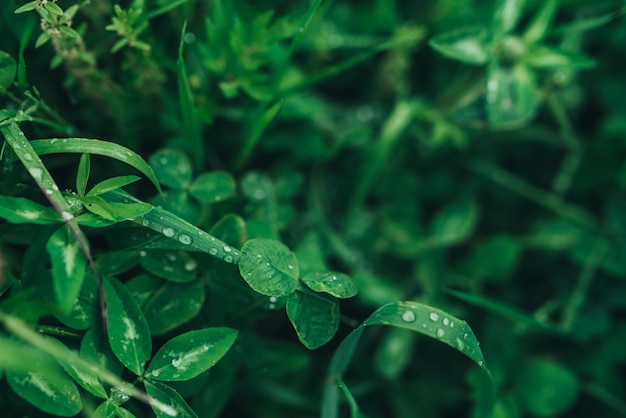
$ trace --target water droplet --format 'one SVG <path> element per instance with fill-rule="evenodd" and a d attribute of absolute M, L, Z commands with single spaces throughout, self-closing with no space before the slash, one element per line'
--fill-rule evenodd
<path fill-rule="evenodd" d="M 214 256 L 217 255 L 218 251 L 216 248 L 210 248 L 209 251 L 210 254 Z"/>
<path fill-rule="evenodd" d="M 223 250 L 226 252 L 231 252 L 232 250 L 232 248 L 231 247 L 226 245 L 226 246 L 223 247 Z"/>
<path fill-rule="evenodd" d="M 144 257 L 147 256 L 147 252 L 142 250 L 142 251 L 139 252 L 140 257 Z"/>
<path fill-rule="evenodd" d="M 416 320 L 416 316 L 414 312 L 410 310 L 406 310 L 402 315 L 402 320 L 406 322 L 413 322 Z"/>
<path fill-rule="evenodd" d="M 453 328 L 455 324 L 454 323 L 453 321 L 450 321 L 450 325 L 449 323 L 450 328 Z"/>
<path fill-rule="evenodd" d="M 275 309 L 276 305 L 272 303 L 268 305 L 268 308 L 271 310 Z"/>
<path fill-rule="evenodd" d="M 38 182 L 41 182 L 43 174 L 43 170 L 41 168 L 35 167 L 31 167 L 33 168 L 29 168 L 29 172 L 34 179 Z"/>
<path fill-rule="evenodd" d="M 53 138 L 55 139 L 51 139 L 50 143 L 51 145 L 56 143 L 59 139 L 57 138 Z"/>
<path fill-rule="evenodd" d="M 478 361 L 478 365 L 482 367 L 484 363 L 482 362 L 484 361 Z"/>
<path fill-rule="evenodd" d="M 434 321 L 438 321 L 439 317 L 439 315 L 437 313 L 433 312 L 432 311 L 429 315 L 430 320 Z"/>
<path fill-rule="evenodd" d="M 289 264 L 288 267 L 288 269 L 292 270 L 294 268 L 293 265 Z"/>
<path fill-rule="evenodd" d="M 22 155 L 26 161 L 33 161 L 33 157 L 30 153 L 26 153 Z"/>
<path fill-rule="evenodd" d="M 48 195 L 52 195 L 54 193 L 52 189 L 46 189 L 45 192 Z"/>
<path fill-rule="evenodd" d="M 52 187 L 53 190 L 55 191 L 59 191 L 59 189 L 57 185 L 55 183 Z"/>
<path fill-rule="evenodd" d="M 151 372 L 152 376 L 157 377 L 159 376 L 160 372 L 160 370 L 156 369 Z"/>
<path fill-rule="evenodd" d="M 145 227 L 148 227 L 149 225 L 149 221 L 147 219 L 143 219 L 142 221 L 142 225 Z"/>
<path fill-rule="evenodd" d="M 170 228 L 171 227 L 167 227 L 163 229 L 163 235 L 167 237 L 172 237 L 176 234 L 175 233 L 174 229 Z"/>
<path fill-rule="evenodd" d="M 226 261 L 228 263 L 232 263 L 233 261 L 233 257 L 229 255 L 228 255 L 224 257 L 224 261 Z"/>
<path fill-rule="evenodd" d="M 273 303 L 277 302 L 278 299 L 276 298 L 278 297 L 272 296 L 270 298 L 269 296 L 269 301 Z"/>
<path fill-rule="evenodd" d="M 197 267 L 197 263 L 195 259 L 190 259 L 185 263 L 184 267 L 186 271 L 192 271 L 196 269 Z"/>
<path fill-rule="evenodd" d="M 456 344 L 458 349 L 462 351 L 465 346 L 465 345 L 461 339 L 457 337 L 456 340 Z"/>
<path fill-rule="evenodd" d="M 442 321 L 443 323 L 443 325 L 448 326 L 450 322 L 448 318 L 446 317 L 444 317 Z"/>
<path fill-rule="evenodd" d="M 180 243 L 187 245 L 191 244 L 192 240 L 190 236 L 184 234 L 180 234 L 182 235 L 179 235 L 178 239 Z"/>
<path fill-rule="evenodd" d="M 444 336 L 445 335 L 445 331 L 443 329 L 439 328 L 437 328 L 436 332 L 436 336 L 440 338 Z"/>
<path fill-rule="evenodd" d="M 182 362 L 180 359 L 173 359 L 172 358 L 171 363 L 175 368 L 179 368 L 181 366 Z"/>
<path fill-rule="evenodd" d="M 72 220 L 74 217 L 71 213 L 66 211 L 62 211 L 61 215 L 63 219 L 63 220 L 68 221 Z"/>

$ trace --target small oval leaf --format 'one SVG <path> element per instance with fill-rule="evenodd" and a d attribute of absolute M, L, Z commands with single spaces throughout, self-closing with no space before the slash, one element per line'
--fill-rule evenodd
<path fill-rule="evenodd" d="M 216 327 L 184 333 L 173 338 L 164 344 L 155 355 L 146 373 L 146 377 L 163 381 L 177 381 L 191 379 L 215 365 L 228 351 L 233 344 L 238 334 L 236 330 L 223 327 Z"/>
<path fill-rule="evenodd" d="M 267 239 L 252 239 L 243 244 L 239 266 L 240 274 L 253 290 L 268 296 L 282 297 L 292 293 L 297 289 L 299 269 L 296 257 L 285 245 L 278 241 Z"/>
<path fill-rule="evenodd" d="M 338 328 L 339 322 L 339 305 L 336 299 L 324 295 L 297 291 L 290 295 L 288 299 L 286 308 L 288 317 L 295 329 L 299 339 L 304 346 L 310 349 L 315 349 L 327 343 L 335 334 Z"/>
<path fill-rule="evenodd" d="M 194 181 L 189 191 L 192 196 L 205 203 L 212 203 L 222 201 L 229 198 L 234 195 L 236 188 L 236 184 L 234 179 L 231 174 L 221 171 L 213 171 L 215 172 L 205 173 L 197 177 Z"/>
<path fill-rule="evenodd" d="M 174 149 L 161 149 L 150 156 L 148 160 L 162 184 L 175 189 L 184 189 L 190 184 L 192 176 L 192 167 L 191 162 L 185 153 Z"/>
<path fill-rule="evenodd" d="M 356 285 L 348 275 L 342 273 L 332 272 L 313 272 L 304 276 L 302 280 L 308 287 L 317 292 L 324 292 L 329 294 L 338 298 L 349 298 L 355 296 L 357 293 L 357 289 Z"/>

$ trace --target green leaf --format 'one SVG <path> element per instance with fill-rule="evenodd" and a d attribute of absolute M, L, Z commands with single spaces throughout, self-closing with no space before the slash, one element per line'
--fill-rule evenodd
<path fill-rule="evenodd" d="M 583 55 L 557 48 L 545 46 L 541 46 L 532 49 L 525 60 L 526 64 L 534 68 L 547 70 L 570 69 L 586 69 L 593 68 L 597 65 L 595 61 Z"/>
<path fill-rule="evenodd" d="M 99 379 L 98 375 L 90 368 L 85 367 L 83 363 L 79 363 L 75 361 L 76 357 L 71 355 L 70 349 L 56 340 L 55 340 L 61 348 L 66 351 L 68 355 L 66 357 L 59 359 L 60 364 L 62 365 L 64 369 L 72 378 L 78 384 L 93 395 L 100 398 L 105 399 L 107 398 L 107 393 Z"/>
<path fill-rule="evenodd" d="M 498 1 L 495 7 L 494 15 L 492 25 L 492 29 L 496 37 L 498 37 L 513 30 L 517 24 L 523 12 L 525 0 L 498 0 Z"/>
<path fill-rule="evenodd" d="M 227 244 L 168 211 L 157 207 L 152 207 L 152 210 L 144 215 L 132 220 L 146 228 L 153 229 L 168 240 L 155 240 L 146 248 L 175 249 L 183 249 L 187 251 L 200 251 L 222 259 L 228 263 L 239 263 L 240 252 Z M 123 202 L 144 203 L 120 189 L 107 193 L 106 198 L 110 201 Z"/>
<path fill-rule="evenodd" d="M 173 338 L 164 344 L 154 356 L 146 373 L 145 377 L 162 381 L 178 381 L 190 379 L 214 366 L 229 350 L 237 337 L 238 331 L 223 327 L 215 327 L 184 333 Z"/>
<path fill-rule="evenodd" d="M 43 412 L 60 416 L 74 416 L 82 410 L 82 403 L 80 394 L 74 382 L 58 367 L 51 367 L 50 361 L 46 361 L 47 357 L 42 354 L 40 358 L 29 364 L 29 370 L 22 370 L 6 369 L 7 382 L 13 391 Z"/>
<path fill-rule="evenodd" d="M 12 223 L 17 224 L 21 224 L 25 223 L 42 225 L 47 224 L 54 224 L 64 222 L 54 209 L 40 205 L 30 200 L 23 198 L 0 196 L 0 218 L 3 218 Z"/>
<path fill-rule="evenodd" d="M 316 349 L 330 341 L 337 331 L 339 324 L 339 305 L 336 299 L 324 295 L 297 291 L 288 296 L 286 309 L 288 317 L 297 333 L 299 339 L 303 345 L 309 349 Z"/>
<path fill-rule="evenodd" d="M 99 405 L 94 412 L 93 418 L 135 418 L 135 416 L 129 411 L 121 407 L 116 405 L 112 401 L 107 400 Z"/>
<path fill-rule="evenodd" d="M 158 277 L 175 282 L 188 282 L 194 280 L 197 275 L 196 267 L 198 262 L 189 255 L 180 251 L 156 251 L 150 251 L 141 257 L 140 264 L 149 272 Z"/>
<path fill-rule="evenodd" d="M 243 244 L 239 266 L 240 274 L 253 290 L 264 295 L 279 297 L 285 296 L 294 292 L 298 285 L 298 263 L 296 257 L 285 245 L 278 241 L 266 239 L 252 239 Z"/>
<path fill-rule="evenodd" d="M 119 176 L 104 180 L 95 185 L 87 194 L 87 196 L 96 196 L 125 186 L 133 183 L 141 179 L 140 177 L 132 175 L 125 176 Z"/>
<path fill-rule="evenodd" d="M 35 10 L 37 3 L 36 1 L 32 1 L 25 4 L 14 11 L 15 14 L 17 14 L 29 11 Z"/>
<path fill-rule="evenodd" d="M 536 14 L 533 19 L 527 27 L 522 36 L 525 42 L 529 44 L 538 42 L 545 38 L 552 23 L 556 11 L 558 7 L 558 0 L 547 0 L 541 3 L 542 7 Z"/>
<path fill-rule="evenodd" d="M 133 167 L 145 175 L 155 186 L 160 191 L 160 186 L 156 176 L 153 170 L 143 158 L 131 150 L 115 143 L 95 139 L 77 138 L 55 138 L 29 141 L 33 148 L 38 155 L 43 155 L 59 153 L 86 153 L 110 157 L 125 163 Z"/>
<path fill-rule="evenodd" d="M 397 328 L 392 328 L 384 337 L 381 341 L 376 352 L 375 361 L 376 370 L 383 377 L 390 380 L 397 379 L 408 364 L 409 364 L 413 354 L 414 343 L 416 334 L 405 329 Z"/>
<path fill-rule="evenodd" d="M 52 265 L 52 275 L 55 294 L 61 310 L 66 313 L 72 308 L 79 294 L 85 275 L 85 270 L 87 263 L 86 257 L 82 251 L 79 243 L 66 225 L 62 225 L 49 239 L 46 245 L 47 252 L 50 254 Z"/>
<path fill-rule="evenodd" d="M 144 363 L 150 358 L 152 341 L 147 323 L 141 311 L 132 296 L 124 286 L 115 279 L 105 278 L 103 283 L 108 315 L 107 328 L 109 343 L 112 350 L 121 363 L 136 374 L 141 375 L 144 369 Z"/>
<path fill-rule="evenodd" d="M 205 173 L 197 177 L 194 181 L 189 190 L 190 194 L 202 202 L 211 203 L 218 202 L 230 198 L 235 194 L 236 188 L 236 184 L 234 179 L 231 174 L 221 171 L 213 171 L 215 172 Z"/>
<path fill-rule="evenodd" d="M 165 148 L 158 151 L 151 155 L 148 160 L 162 184 L 175 189 L 184 189 L 190 184 L 193 172 L 191 162 L 185 153 L 174 149 Z"/>
<path fill-rule="evenodd" d="M 529 122 L 536 112 L 539 105 L 535 76 L 532 70 L 521 64 L 505 68 L 494 62 L 489 66 L 487 81 L 487 113 L 490 126 L 495 129 L 507 129 L 519 127 Z"/>
<path fill-rule="evenodd" d="M 35 43 L 35 48 L 39 48 L 40 47 L 46 43 L 51 39 L 49 35 L 44 32 L 42 32 L 38 37 Z"/>
<path fill-rule="evenodd" d="M 473 198 L 463 198 L 446 207 L 437 214 L 433 222 L 431 235 L 433 243 L 438 246 L 441 245 L 446 246 L 456 244 L 465 240 L 472 234 L 478 219 L 478 206 L 476 202 Z"/>
<path fill-rule="evenodd" d="M 5 52 L 0 50 L 0 91 L 4 90 L 9 88 L 13 82 L 17 71 L 17 63 L 10 55 Z"/>
<path fill-rule="evenodd" d="M 468 262 L 468 269 L 471 277 L 479 279 L 506 280 L 511 275 L 517 264 L 521 250 L 517 240 L 510 236 L 504 235 L 496 235 L 476 244 L 473 249 Z"/>
<path fill-rule="evenodd" d="M 161 403 L 161 405 L 151 404 L 151 406 L 158 418 L 170 418 L 174 416 L 178 418 L 198 418 L 194 411 L 189 406 L 181 395 L 172 388 L 158 381 L 146 380 L 144 383 L 146 391 L 151 398 L 153 398 Z"/>
<path fill-rule="evenodd" d="M 489 31 L 484 27 L 469 27 L 459 29 L 455 31 L 442 34 L 434 37 L 429 41 L 429 45 L 437 51 L 448 57 L 468 64 L 477 65 L 482 65 L 487 63 L 490 54 L 489 49 Z"/>
<path fill-rule="evenodd" d="M 89 154 L 83 153 L 80 159 L 76 179 L 76 189 L 79 196 L 84 197 L 86 189 L 90 174 L 90 159 Z"/>
<path fill-rule="evenodd" d="M 204 283 L 198 281 L 194 283 L 167 283 L 159 288 L 145 303 L 143 310 L 153 336 L 161 335 L 176 328 L 197 316 L 200 312 L 203 306 L 205 299 Z"/>
<path fill-rule="evenodd" d="M 54 316 L 62 323 L 67 326 L 79 330 L 85 330 L 93 327 L 99 314 L 98 305 L 98 291 L 95 279 L 90 273 L 83 279 L 78 296 L 72 302 L 72 304 L 66 312 L 58 310 L 54 312 Z"/>
<path fill-rule="evenodd" d="M 304 276 L 302 280 L 308 287 L 317 292 L 325 292 L 338 298 L 349 298 L 355 296 L 358 290 L 353 280 L 347 274 L 332 272 L 313 272 Z"/>
<path fill-rule="evenodd" d="M 362 326 L 379 325 L 389 325 L 401 328 L 409 329 L 428 336 L 446 344 L 456 349 L 474 361 L 480 366 L 484 366 L 484 359 L 477 340 L 473 332 L 466 322 L 443 311 L 426 305 L 414 302 L 394 302 L 381 307 L 363 322 Z"/>
<path fill-rule="evenodd" d="M 518 380 L 518 388 L 523 400 L 523 404 L 529 412 L 536 416 L 547 417 L 562 416 L 575 402 L 579 392 L 579 385 L 575 375 L 567 368 L 552 360 L 535 358 L 531 360 L 521 368 Z"/>
<path fill-rule="evenodd" d="M 59 6 L 54 3 L 50 1 L 45 1 L 47 2 L 42 2 L 44 8 L 50 13 L 54 15 L 61 16 L 63 15 L 63 11 Z M 66 26 L 60 26 L 60 28 L 64 28 Z"/>

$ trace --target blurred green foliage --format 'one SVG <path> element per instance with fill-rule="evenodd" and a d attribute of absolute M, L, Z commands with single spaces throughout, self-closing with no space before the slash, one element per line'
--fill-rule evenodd
<path fill-rule="evenodd" d="M 478 339 L 492 378 L 454 350 L 402 328 L 373 327 L 347 341 L 360 341 L 343 370 L 341 416 L 441 418 L 467 416 L 484 418 L 626 416 L 625 356 L 626 330 L 626 110 L 623 53 L 626 37 L 624 1 L 446 0 L 283 1 L 147 0 L 99 2 L 3 0 L 0 11 L 0 126 L 18 121 L 27 138 L 97 137 L 131 149 L 149 162 L 165 190 L 160 195 L 145 181 L 123 183 L 133 196 L 180 217 L 227 244 L 244 250 L 271 239 L 266 256 L 279 275 L 290 277 L 287 260 L 297 259 L 301 275 L 313 283 L 288 296 L 243 280 L 237 267 L 169 243 L 152 231 L 117 222 L 124 201 L 98 202 L 83 227 L 100 273 L 119 278 L 104 287 L 127 302 L 115 307 L 125 319 L 146 316 L 142 335 L 153 336 L 154 351 L 197 329 L 228 326 L 240 332 L 232 348 L 216 366 L 185 381 L 147 383 L 147 393 L 166 403 L 181 396 L 199 417 L 328 417 L 327 371 L 340 342 L 382 305 L 404 300 L 433 306 L 469 323 Z M 51 224 L 60 222 L 31 177 L 4 145 L 0 187 L 0 313 L 18 317 L 117 375 L 136 380 L 89 328 L 98 320 L 96 291 L 85 284 L 75 291 L 85 311 L 85 320 L 51 309 L 53 286 L 22 292 L 40 280 L 50 282 L 59 264 L 47 265 L 46 246 L 52 236 L 66 241 L 60 248 L 78 248 L 69 235 L 60 238 Z M 8 333 L 35 341 L 49 353 L 42 358 L 4 334 L 0 335 L 0 409 L 4 418 L 48 415 L 19 397 L 25 371 L 3 368 L 35 357 L 44 366 L 63 353 L 55 344 L 19 334 L 20 324 L 4 322 Z M 69 153 L 42 157 L 55 181 L 67 199 L 81 205 L 88 177 L 97 182 L 130 173 L 122 163 L 95 155 L 77 178 L 78 157 Z M 121 391 L 98 407 L 93 387 L 82 392 L 85 417 L 102 408 L 110 416 L 151 416 L 150 407 Z M 316 283 L 315 273 L 328 271 L 353 278 L 359 294 L 339 302 L 326 283 Z M 52 367 L 33 378 L 71 388 L 65 371 Z M 20 196 L 40 215 L 38 225 L 9 203 Z M 140 346 L 127 361 L 140 373 L 151 349 Z M 308 339 L 305 333 L 321 325 L 307 320 L 316 316 L 334 332 Z M 66 416 L 77 412 L 77 403 L 66 404 Z"/>

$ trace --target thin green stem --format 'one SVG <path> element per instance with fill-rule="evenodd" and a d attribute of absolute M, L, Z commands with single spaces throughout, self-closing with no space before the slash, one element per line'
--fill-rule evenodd
<path fill-rule="evenodd" d="M 568 150 L 568 151 L 562 162 L 558 173 L 554 179 L 552 189 L 555 194 L 564 194 L 569 188 L 582 161 L 582 147 L 579 139 L 576 135 L 566 111 L 562 103 L 554 93 L 548 95 L 547 102 L 559 127 L 562 138 Z"/>
<path fill-rule="evenodd" d="M 591 253 L 587 259 L 583 269 L 580 274 L 570 297 L 563 310 L 563 314 L 560 326 L 561 330 L 565 332 L 571 331 L 581 307 L 582 307 L 590 286 L 597 270 L 608 250 L 608 245 L 604 239 L 598 239 Z"/>
<path fill-rule="evenodd" d="M 553 193 L 547 192 L 537 187 L 491 163 L 483 160 L 470 161 L 470 168 L 476 172 L 486 177 L 492 181 L 524 197 L 525 197 L 565 218 L 592 229 L 597 229 L 597 222 L 592 216 L 582 209 L 571 204 L 565 201 L 559 196 Z"/>

